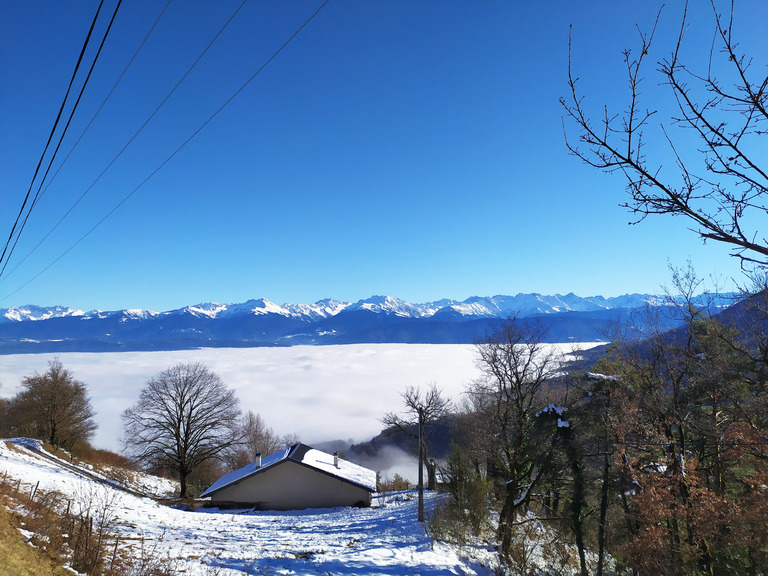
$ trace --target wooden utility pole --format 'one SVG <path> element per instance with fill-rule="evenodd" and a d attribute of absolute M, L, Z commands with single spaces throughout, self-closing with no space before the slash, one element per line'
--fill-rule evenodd
<path fill-rule="evenodd" d="M 424 429 L 426 425 L 433 424 L 446 416 L 450 406 L 450 401 L 442 398 L 440 392 L 435 384 L 431 384 L 424 394 L 417 388 L 409 387 L 402 395 L 411 418 L 407 419 L 392 413 L 386 414 L 382 421 L 387 427 L 394 427 L 412 438 L 416 437 L 418 441 L 418 522 L 424 522 L 424 475 L 423 471 L 427 455 L 427 449 Z M 418 433 L 413 432 L 414 426 L 418 426 Z"/>
<path fill-rule="evenodd" d="M 423 476 L 424 454 L 424 407 L 418 407 L 418 431 L 419 453 L 418 484 L 418 521 L 424 523 L 424 489 Z"/>

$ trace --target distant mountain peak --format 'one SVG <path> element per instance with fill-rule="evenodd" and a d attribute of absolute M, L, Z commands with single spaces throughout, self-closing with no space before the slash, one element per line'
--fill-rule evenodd
<path fill-rule="evenodd" d="M 0 318 L 4 318 L 10 321 L 29 321 L 46 320 L 52 318 L 72 316 L 84 316 L 85 312 L 67 307 L 59 306 L 44 307 L 33 305 L 25 305 L 23 306 L 0 309 Z"/>
<path fill-rule="evenodd" d="M 0 354 L 58 351 L 166 350 L 206 347 L 265 346 L 306 344 L 398 343 L 472 343 L 481 338 L 502 319 L 514 314 L 521 318 L 537 317 L 548 326 L 550 341 L 602 341 L 608 323 L 627 316 L 631 310 L 645 305 L 660 306 L 665 301 L 656 295 L 634 294 L 606 298 L 602 296 L 580 297 L 571 292 L 564 295 L 521 294 L 470 297 L 463 301 L 445 299 L 424 303 L 413 303 L 391 296 L 375 295 L 353 303 L 327 298 L 311 304 L 277 304 L 265 298 L 230 304 L 207 302 L 165 312 L 156 312 L 134 309 L 84 312 L 63 306 L 44 307 L 31 305 L 0 309 Z M 730 304 L 732 296 L 722 296 L 719 306 Z"/>
<path fill-rule="evenodd" d="M 194 315 L 200 316 L 204 316 L 213 318 L 221 312 L 227 309 L 227 305 L 223 304 L 211 302 L 212 303 L 201 303 L 197 305 L 187 307 L 182 309 L 183 312 Z"/>
<path fill-rule="evenodd" d="M 657 295 L 633 293 L 614 297 L 594 296 L 582 297 L 571 292 L 567 294 L 545 295 L 538 293 L 520 293 L 516 295 L 472 296 L 463 301 L 444 299 L 423 303 L 411 303 L 393 296 L 376 295 L 352 303 L 329 298 L 319 300 L 313 304 L 277 304 L 265 298 L 251 299 L 245 302 L 227 304 L 215 302 L 201 303 L 166 312 L 158 312 L 136 309 L 109 311 L 94 310 L 89 312 L 58 305 L 48 307 L 29 305 L 0 309 L 0 321 L 36 321 L 64 317 L 105 317 L 117 314 L 126 317 L 143 317 L 173 314 L 188 314 L 201 317 L 213 318 L 244 314 L 258 315 L 275 314 L 289 317 L 328 318 L 347 310 L 359 310 L 415 318 L 428 318 L 443 310 L 451 310 L 467 316 L 486 317 L 490 316 L 502 318 L 514 313 L 521 317 L 533 315 L 569 312 L 636 308 L 645 305 L 660 305 L 664 300 Z M 720 297 L 725 302 L 732 303 L 733 295 L 727 294 Z"/>

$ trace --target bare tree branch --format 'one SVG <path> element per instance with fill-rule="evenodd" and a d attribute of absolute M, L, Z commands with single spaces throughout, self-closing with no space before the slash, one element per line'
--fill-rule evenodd
<path fill-rule="evenodd" d="M 636 215 L 636 224 L 650 215 L 662 214 L 681 215 L 690 222 L 692 230 L 704 240 L 712 240 L 732 246 L 731 254 L 746 264 L 768 265 L 768 240 L 764 234 L 764 220 L 768 213 L 768 173 L 761 147 L 768 115 L 768 78 L 764 68 L 755 70 L 752 60 L 740 53 L 733 37 L 733 3 L 727 20 L 721 16 L 712 0 L 715 34 L 706 73 L 696 74 L 681 59 L 688 24 L 686 3 L 676 44 L 669 57 L 660 60 L 657 69 L 675 101 L 675 110 L 667 114 L 669 126 L 692 129 L 702 145 L 698 150 L 702 166 L 700 173 L 688 165 L 668 128 L 661 124 L 661 130 L 676 160 L 678 184 L 670 175 L 662 175 L 662 166 L 650 164 L 644 153 L 644 131 L 657 110 L 642 109 L 640 87 L 644 62 L 650 51 L 661 11 L 649 35 L 640 34 L 640 51 L 636 58 L 628 48 L 623 53 L 629 84 L 628 106 L 624 113 L 611 115 L 606 106 L 599 125 L 592 122 L 584 107 L 584 100 L 573 72 L 570 38 L 568 74 L 569 97 L 559 99 L 565 110 L 564 128 L 566 145 L 570 152 L 591 166 L 609 172 L 619 171 L 626 177 L 629 200 L 620 204 Z M 566 119 L 576 126 L 577 142 L 567 138 Z M 719 69 L 720 78 L 712 69 L 717 54 L 724 59 L 726 67 Z"/>
<path fill-rule="evenodd" d="M 180 497 L 187 497 L 187 478 L 196 468 L 209 459 L 226 460 L 232 451 L 244 442 L 244 431 L 240 423 L 240 412 L 237 399 L 233 391 L 226 388 L 218 376 L 199 364 L 180 364 L 164 371 L 148 381 L 135 405 L 125 411 L 122 416 L 125 434 L 124 443 L 126 451 L 145 465 L 168 466 L 177 473 L 180 483 Z"/>
<path fill-rule="evenodd" d="M 419 448 L 418 479 L 418 522 L 424 522 L 423 489 L 423 469 L 428 460 L 426 440 L 423 427 L 434 423 L 445 417 L 451 405 L 450 401 L 442 397 L 440 391 L 435 383 L 431 383 L 428 388 L 423 394 L 420 388 L 408 387 L 402 395 L 409 418 L 405 418 L 393 413 L 388 413 L 381 421 L 387 426 L 396 428 L 410 436 L 418 438 Z M 434 489 L 434 477 L 435 467 L 434 463 L 430 462 L 430 489 Z M 415 426 L 418 430 L 417 434 L 412 433 Z"/>

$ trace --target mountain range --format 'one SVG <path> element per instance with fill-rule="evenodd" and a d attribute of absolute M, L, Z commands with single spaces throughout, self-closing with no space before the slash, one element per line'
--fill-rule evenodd
<path fill-rule="evenodd" d="M 43 307 L 33 305 L 0 309 L 0 354 L 50 352 L 85 352 L 139 350 L 173 350 L 206 347 L 236 347 L 379 343 L 474 343 L 512 313 L 522 318 L 536 318 L 547 330 L 547 340 L 553 342 L 580 341 L 584 342 L 605 341 L 610 324 L 626 319 L 633 311 L 644 306 L 664 306 L 664 299 L 656 295 L 635 294 L 606 298 L 602 296 L 580 297 L 571 293 L 566 295 L 519 294 L 514 296 L 473 297 L 463 301 L 445 299 L 428 303 L 414 304 L 388 296 L 375 296 L 354 303 L 328 299 L 311 304 L 276 304 L 263 298 L 235 304 L 204 303 L 164 312 L 129 309 L 114 311 L 84 311 L 61 306 Z M 732 301 L 725 294 L 717 304 L 723 306 Z"/>

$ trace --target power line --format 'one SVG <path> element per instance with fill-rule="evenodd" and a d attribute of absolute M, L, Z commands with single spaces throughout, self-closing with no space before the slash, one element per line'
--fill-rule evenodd
<path fill-rule="evenodd" d="M 100 12 L 103 5 L 103 0 L 101 0 L 98 8 L 82 48 L 68 87 L 66 92 L 47 142 L 42 153 L 26 195 L 2 252 L 0 255 L 0 262 L 3 262 L 8 248 L 14 236 L 15 231 L 22 216 L 32 191 L 36 179 L 61 117 L 81 63 L 97 21 Z"/>
<path fill-rule="evenodd" d="M 251 83 L 290 43 L 320 12 L 331 0 L 325 0 L 316 10 L 249 78 L 179 146 L 159 165 L 103 217 L 82 236 L 51 262 L 24 284 L 4 297 L 0 301 L 5 300 L 20 291 L 31 283 L 53 266 L 84 240 L 115 212 L 126 202 L 189 143 L 193 139 Z M 135 134 L 131 141 L 137 136 Z M 117 156 L 110 165 L 117 159 Z M 75 204 L 81 200 L 82 196 Z M 89 189 L 93 186 L 94 182 Z"/>
<path fill-rule="evenodd" d="M 123 0 L 118 0 L 114 11 L 85 79 L 59 139 L 56 147 L 50 160 L 28 212 L 18 232 L 13 245 L 0 271 L 1 278 L 15 249 L 32 211 L 37 204 L 41 195 L 41 191 L 66 134 L 76 110 L 91 76 L 116 17 L 121 4 Z"/>
<path fill-rule="evenodd" d="M 67 155 L 57 169 L 42 191 L 41 197 L 44 195 L 56 177 L 68 160 L 82 139 L 102 110 L 122 80 L 162 18 L 170 4 L 173 0 L 167 0 L 167 2 L 147 33 L 137 49 L 108 93 L 69 151 Z"/>
<path fill-rule="evenodd" d="M 68 216 L 101 179 L 106 173 L 122 155 L 165 104 L 170 98 L 216 41 L 247 2 L 247 0 L 243 1 L 218 31 L 208 44 L 161 102 L 116 155 L 57 222 L 33 248 L 24 257 L 12 270 L 12 272 L 20 266 L 58 227 Z M 0 283 L 5 279 L 0 278 Z"/>
<path fill-rule="evenodd" d="M 98 109 L 82 132 L 57 170 L 42 192 L 41 197 L 47 190 L 87 131 L 90 127 L 122 79 L 166 11 L 172 0 L 168 0 L 165 6 L 153 24 L 149 31 Z M 148 119 L 117 155 L 98 176 L 56 223 L 24 257 L 4 277 L 0 277 L 0 284 L 4 281 L 45 242 L 95 185 L 125 150 L 149 121 Z M 170 93 L 150 117 L 154 115 L 170 96 Z M 202 55 L 195 61 L 195 65 Z M 174 89 L 181 83 L 180 80 Z M 189 73 L 191 67 L 185 75 Z M 235 13 L 241 8 L 242 4 Z M 216 37 L 220 34 L 220 30 Z M 210 43 L 206 49 L 210 47 Z"/>

